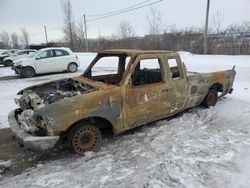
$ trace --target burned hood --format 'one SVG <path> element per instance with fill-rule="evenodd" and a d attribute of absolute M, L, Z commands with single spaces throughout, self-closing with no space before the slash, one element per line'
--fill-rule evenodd
<path fill-rule="evenodd" d="M 44 106 L 55 102 L 63 99 L 81 95 L 87 93 L 101 89 L 102 87 L 97 84 L 99 83 L 92 83 L 92 81 L 85 78 L 73 77 L 75 78 L 64 79 L 53 81 L 48 82 L 28 87 L 18 92 L 18 95 L 21 95 L 20 99 L 16 100 L 21 109 L 38 109 Z"/>
<path fill-rule="evenodd" d="M 26 90 L 39 91 L 43 92 L 44 91 L 48 91 L 56 89 L 61 89 L 59 88 L 70 90 L 74 90 L 74 87 L 83 86 L 90 86 L 88 87 L 84 87 L 84 91 L 86 88 L 87 90 L 91 88 L 101 89 L 105 89 L 111 87 L 106 84 L 101 82 L 99 82 L 86 78 L 82 76 L 80 76 L 71 78 L 56 80 L 34 85 L 23 89 L 18 92 L 17 95 L 21 95 Z"/>

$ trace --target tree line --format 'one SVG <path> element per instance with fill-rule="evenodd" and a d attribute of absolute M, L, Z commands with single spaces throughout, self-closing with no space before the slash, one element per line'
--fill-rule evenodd
<path fill-rule="evenodd" d="M 25 28 L 21 28 L 21 34 L 19 35 L 15 32 L 14 32 L 11 34 L 5 31 L 0 32 L 0 49 L 5 49 L 16 48 L 14 49 L 23 48 L 28 48 L 30 43 L 30 36 L 28 32 Z"/>

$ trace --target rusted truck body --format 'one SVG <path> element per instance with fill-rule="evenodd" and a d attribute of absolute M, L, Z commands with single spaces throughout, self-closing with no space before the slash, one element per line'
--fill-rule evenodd
<path fill-rule="evenodd" d="M 82 154 L 86 151 L 91 150 L 97 150 L 101 142 L 103 130 L 111 130 L 116 135 L 132 128 L 174 115 L 188 109 L 202 104 L 207 107 L 216 105 L 218 95 L 223 96 L 232 92 L 233 83 L 236 73 L 234 69 L 204 74 L 193 72 L 187 72 L 185 66 L 182 62 L 178 53 L 169 51 L 150 51 L 128 50 L 103 50 L 98 53 L 83 75 L 67 79 L 58 80 L 45 83 L 26 88 L 19 92 L 20 98 L 15 101 L 21 107 L 9 113 L 9 124 L 11 129 L 21 144 L 26 148 L 34 150 L 47 150 L 52 148 L 59 140 L 64 139 L 68 141 L 76 153 Z M 97 64 L 101 66 L 103 71 L 98 72 L 98 68 Z M 112 61 L 111 66 L 103 66 Z"/>

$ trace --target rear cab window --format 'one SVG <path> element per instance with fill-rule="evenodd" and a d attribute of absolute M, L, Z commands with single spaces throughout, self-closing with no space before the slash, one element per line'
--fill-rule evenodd
<path fill-rule="evenodd" d="M 171 57 L 167 59 L 168 67 L 169 65 L 170 75 L 171 73 L 170 77 L 175 80 L 176 79 L 180 79 L 182 77 L 180 65 L 179 66 L 178 61 L 176 57 Z"/>

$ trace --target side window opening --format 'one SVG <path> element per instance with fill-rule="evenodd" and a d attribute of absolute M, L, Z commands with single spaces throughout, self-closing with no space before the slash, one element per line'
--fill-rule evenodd
<path fill-rule="evenodd" d="M 132 85 L 136 86 L 161 82 L 163 81 L 161 72 L 159 59 L 155 58 L 151 58 L 153 59 L 146 59 L 140 60 L 136 66 L 134 71 L 132 75 L 131 76 Z"/>
<path fill-rule="evenodd" d="M 57 56 L 65 56 L 70 54 L 64 50 L 55 50 L 56 57 Z"/>
<path fill-rule="evenodd" d="M 37 57 L 40 59 L 48 58 L 53 57 L 53 55 L 52 50 L 48 50 L 43 52 Z"/>
<path fill-rule="evenodd" d="M 23 52 L 19 52 L 16 54 L 21 55 L 25 54 L 26 53 L 22 51 Z"/>
<path fill-rule="evenodd" d="M 170 58 L 169 60 L 168 58 L 168 63 L 170 70 L 172 78 L 176 79 L 180 78 L 180 72 L 177 62 L 178 61 L 174 58 Z"/>

